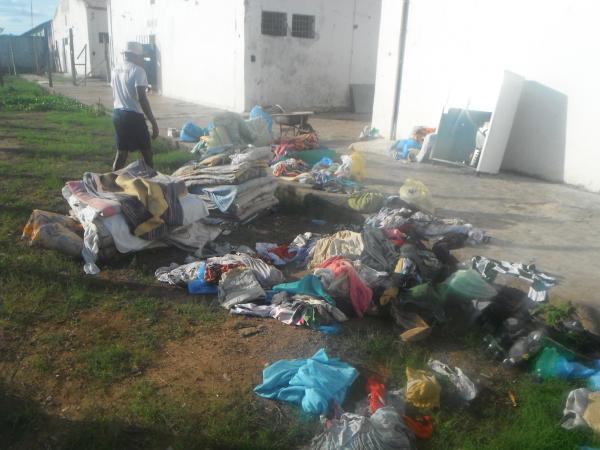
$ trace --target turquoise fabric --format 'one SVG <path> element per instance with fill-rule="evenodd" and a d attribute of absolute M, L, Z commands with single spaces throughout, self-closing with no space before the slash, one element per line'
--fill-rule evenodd
<path fill-rule="evenodd" d="M 287 151 L 285 155 L 273 161 L 273 163 L 284 160 L 292 158 L 301 160 L 305 162 L 312 167 L 314 165 L 321 161 L 324 158 L 328 158 L 332 160 L 336 160 L 336 154 L 335 150 L 323 147 L 321 148 L 305 150 L 291 151 Z"/>
<path fill-rule="evenodd" d="M 274 286 L 273 290 L 278 292 L 285 291 L 291 294 L 296 294 L 309 295 L 315 297 L 321 298 L 334 305 L 335 305 L 334 299 L 328 294 L 326 292 L 319 278 L 314 275 L 310 274 L 300 280 L 295 282 L 279 284 Z"/>
<path fill-rule="evenodd" d="M 329 358 L 324 349 L 320 349 L 315 355 L 308 359 L 281 360 L 269 366 L 263 370 L 263 383 L 255 387 L 255 392 L 262 397 L 277 400 L 287 401 L 301 406 L 304 412 L 311 414 L 323 414 L 329 410 L 332 400 L 341 406 L 346 396 L 347 390 L 357 378 L 358 374 L 356 369 L 336 358 Z"/>

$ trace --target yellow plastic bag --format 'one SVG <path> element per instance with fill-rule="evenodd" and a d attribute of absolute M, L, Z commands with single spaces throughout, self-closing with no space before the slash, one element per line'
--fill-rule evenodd
<path fill-rule="evenodd" d="M 435 377 L 428 375 L 424 370 L 415 370 L 408 367 L 406 369 L 407 384 L 406 389 L 406 398 L 408 402 L 418 408 L 428 410 L 439 407 L 441 388 Z"/>
<path fill-rule="evenodd" d="M 351 155 L 352 164 L 351 167 L 351 177 L 357 181 L 362 181 L 365 175 L 366 162 L 363 156 L 358 152 L 354 150 Z"/>
<path fill-rule="evenodd" d="M 431 199 L 431 195 L 429 190 L 425 184 L 420 181 L 408 178 L 399 190 L 399 195 L 402 200 L 416 207 L 425 212 L 433 214 L 434 212 L 434 208 Z"/>

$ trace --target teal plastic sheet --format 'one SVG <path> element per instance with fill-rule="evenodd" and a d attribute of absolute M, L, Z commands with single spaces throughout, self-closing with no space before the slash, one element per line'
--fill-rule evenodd
<path fill-rule="evenodd" d="M 340 406 L 346 397 L 347 390 L 357 378 L 358 374 L 356 369 L 336 358 L 330 358 L 323 349 L 321 349 L 309 359 L 279 360 L 263 370 L 263 383 L 257 386 L 254 391 L 262 397 L 275 400 L 287 401 L 301 406 L 304 412 L 311 414 L 322 414 L 328 411 L 333 400 Z"/>
<path fill-rule="evenodd" d="M 286 283 L 275 285 L 272 289 L 277 292 L 285 291 L 291 294 L 297 294 L 308 295 L 324 299 L 328 302 L 335 305 L 335 301 L 325 290 L 319 278 L 314 275 L 310 274 L 300 280 L 295 282 Z"/>

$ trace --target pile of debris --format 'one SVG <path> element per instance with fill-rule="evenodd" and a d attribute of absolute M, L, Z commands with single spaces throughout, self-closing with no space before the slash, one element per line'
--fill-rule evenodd
<path fill-rule="evenodd" d="M 569 397 L 563 426 L 569 427 L 585 423 L 586 412 L 593 404 L 594 391 L 600 390 L 600 360 L 582 359 L 562 344 L 566 338 L 582 343 L 590 338 L 574 315 L 550 326 L 539 320 L 539 306 L 546 303 L 549 291 L 558 280 L 530 264 L 512 263 L 479 256 L 461 264 L 451 252 L 466 245 L 479 245 L 491 239 L 484 231 L 456 218 L 441 218 L 405 202 L 400 197 L 386 197 L 382 208 L 367 217 L 361 229 L 343 229 L 327 236 L 309 232 L 299 235 L 289 244 L 257 242 L 254 247 L 208 246 L 219 255 L 199 259 L 186 265 L 161 268 L 155 274 L 160 281 L 186 286 L 190 293 L 215 296 L 217 302 L 233 314 L 275 319 L 287 325 L 298 326 L 329 334 L 339 332 L 347 320 L 368 315 L 390 316 L 399 328 L 401 340 L 412 342 L 427 339 L 437 325 L 458 321 L 486 332 L 484 353 L 506 366 L 526 368 L 532 360 L 534 373 L 542 379 L 557 377 L 587 379 L 588 389 L 574 391 Z M 415 439 L 428 439 L 433 431 L 432 411 L 439 407 L 442 389 L 450 390 L 451 395 L 467 404 L 477 397 L 481 386 L 461 369 L 436 360 L 429 361 L 425 370 L 407 369 L 407 385 L 387 391 L 382 378 L 370 378 L 367 387 L 370 392 L 368 407 L 360 405 L 351 413 L 340 410 L 347 391 L 357 379 L 358 370 L 348 364 L 328 356 L 323 349 L 311 358 L 279 361 L 264 369 L 263 383 L 254 390 L 262 397 L 292 402 L 308 413 L 322 415 L 325 430 L 312 441 L 311 448 L 329 449 L 348 448 L 415 448 Z M 527 283 L 528 293 L 509 289 L 497 281 L 509 277 Z M 286 274 L 299 273 L 301 277 L 285 282 Z"/>
<path fill-rule="evenodd" d="M 151 248 L 174 246 L 187 251 L 202 249 L 206 243 L 213 240 L 220 235 L 221 229 L 204 221 L 208 218 L 208 209 L 201 197 L 189 193 L 183 181 L 160 173 L 149 167 L 141 159 L 121 170 L 102 174 L 86 172 L 81 180 L 67 182 L 62 191 L 63 196 L 70 206 L 70 217 L 35 210 L 23 232 L 23 237 L 29 240 L 30 244 L 61 251 L 72 256 L 82 256 L 85 262 L 84 271 L 88 274 L 97 274 L 100 270 L 96 264 L 99 258 L 108 260 L 118 253 L 129 253 Z"/>
<path fill-rule="evenodd" d="M 174 172 L 172 176 L 184 182 L 189 191 L 194 194 L 198 194 L 206 202 L 211 217 L 239 222 L 243 222 L 253 218 L 260 213 L 273 207 L 279 203 L 274 194 L 278 183 L 273 177 L 266 176 L 267 161 L 271 158 L 271 151 L 269 147 L 251 147 L 229 156 L 231 163 L 218 165 L 207 161 L 223 155 L 223 153 L 185 165 Z"/>
<path fill-rule="evenodd" d="M 162 246 L 176 246 L 190 253 L 185 264 L 158 268 L 154 274 L 160 282 L 185 287 L 190 294 L 211 296 L 232 314 L 275 319 L 285 324 L 329 334 L 339 333 L 347 320 L 372 315 L 390 317 L 399 328 L 402 341 L 411 342 L 427 339 L 438 325 L 455 321 L 457 310 L 462 321 L 485 332 L 485 354 L 512 368 L 533 361 L 534 371 L 541 379 L 557 377 L 586 379 L 587 387 L 574 390 L 567 400 L 563 427 L 586 425 L 599 430 L 597 393 L 600 389 L 600 362 L 571 350 L 563 344 L 589 342 L 589 335 L 572 314 L 549 326 L 539 319 L 539 313 L 557 279 L 532 265 L 495 260 L 478 255 L 461 264 L 451 252 L 467 245 L 476 246 L 490 241 L 486 232 L 460 219 L 435 217 L 428 188 L 416 180 L 406 180 L 397 197 L 374 192 L 359 192 L 349 198 L 349 207 L 368 214 L 361 226 L 340 228 L 333 234 L 302 233 L 288 243 L 255 242 L 252 248 L 215 242 L 224 221 L 245 221 L 277 204 L 274 194 L 277 181 L 266 172 L 273 157 L 271 147 L 243 147 L 227 144 L 198 151 L 199 159 L 176 170 L 171 176 L 162 175 L 139 160 L 122 170 L 103 174 L 85 173 L 82 180 L 67 182 L 62 192 L 71 209 L 70 217 L 35 210 L 22 234 L 33 243 L 75 256 L 83 255 L 85 273 L 98 274 L 97 260 L 124 253 Z M 262 397 L 293 402 L 310 414 L 322 414 L 325 429 L 314 438 L 311 448 L 326 449 L 349 448 L 415 448 L 415 439 L 429 439 L 434 427 L 430 412 L 439 407 L 441 389 L 449 389 L 466 404 L 478 396 L 479 387 L 463 370 L 432 359 L 425 370 L 407 369 L 407 386 L 387 390 L 383 377 L 370 376 L 366 386 L 370 393 L 368 404 L 356 407 L 354 414 L 340 410 L 347 392 L 358 376 L 358 370 L 320 350 L 312 358 L 278 361 L 264 370 L 262 383 L 255 392 Z M 322 157 L 312 168 L 307 165 L 293 178 L 333 190 L 351 191 L 365 168 L 359 153 L 342 156 L 342 165 Z M 508 276 L 527 283 L 529 292 L 516 294 L 498 282 Z M 282 156 L 297 155 L 309 150 L 278 148 Z M 283 165 L 297 158 L 275 162 L 274 171 Z"/>

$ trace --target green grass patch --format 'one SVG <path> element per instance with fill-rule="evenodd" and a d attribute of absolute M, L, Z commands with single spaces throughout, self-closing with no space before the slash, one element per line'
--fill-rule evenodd
<path fill-rule="evenodd" d="M 308 441 L 318 429 L 318 422 L 313 418 L 302 416 L 295 411 L 287 410 L 290 415 L 284 423 L 277 423 L 277 418 L 270 414 L 266 414 L 261 405 L 251 394 L 241 394 L 239 400 L 233 402 L 216 400 L 210 403 L 203 403 L 201 398 L 192 394 L 184 401 L 175 402 L 166 397 L 157 386 L 148 382 L 140 382 L 132 389 L 130 401 L 126 412 L 129 421 L 147 427 L 157 427 L 160 434 L 174 436 L 170 444 L 175 449 L 227 448 L 246 449 L 280 449 L 295 448 L 299 443 Z"/>
<path fill-rule="evenodd" d="M 48 93 L 35 83 L 31 83 L 16 77 L 7 77 L 4 87 L 0 87 L 0 111 L 18 112 L 23 111 L 27 112 L 46 111 L 83 112 L 90 112 L 94 110 L 74 100 L 67 97 L 56 95 L 52 95 Z"/>
<path fill-rule="evenodd" d="M 494 450 L 517 449 L 547 450 L 575 449 L 583 445 L 598 445 L 599 441 L 589 429 L 566 430 L 559 425 L 567 393 L 576 386 L 571 383 L 560 380 L 552 380 L 542 383 L 538 383 L 529 377 L 524 377 L 515 384 L 513 390 L 518 400 L 518 406 L 499 405 L 492 402 L 480 405 L 476 412 L 470 410 L 460 411 L 450 411 L 442 409 L 435 417 L 436 428 L 434 436 L 428 447 L 432 449 L 445 448 L 472 450 Z"/>
<path fill-rule="evenodd" d="M 120 344 L 107 344 L 105 345 L 99 345 L 92 349 L 86 356 L 87 364 L 87 372 L 94 379 L 107 383 L 113 382 L 120 379 L 133 372 L 133 353 Z"/>

